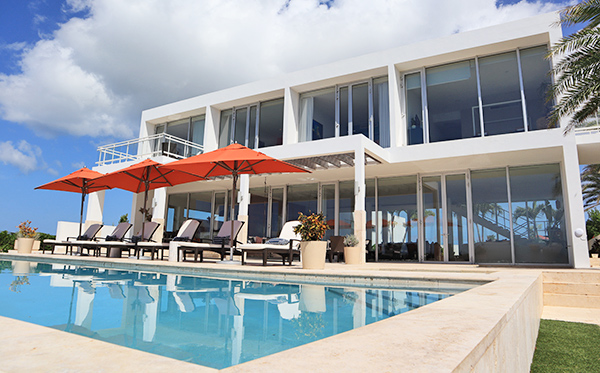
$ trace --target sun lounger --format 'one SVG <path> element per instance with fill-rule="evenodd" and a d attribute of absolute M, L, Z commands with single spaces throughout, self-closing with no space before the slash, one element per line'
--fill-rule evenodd
<path fill-rule="evenodd" d="M 160 260 L 164 259 L 164 250 L 169 249 L 169 243 L 140 242 L 137 242 L 136 255 L 139 259 L 141 253 L 141 255 L 147 252 L 151 252 L 151 259 L 153 260 L 156 254 L 160 253 Z M 184 242 L 191 241 L 196 233 L 200 225 L 200 221 L 193 219 L 187 219 L 183 224 L 179 230 L 177 236 L 172 241 L 180 241 Z"/>
<path fill-rule="evenodd" d="M 273 255 L 278 255 L 282 260 L 284 266 L 287 258 L 289 264 L 291 266 L 294 256 L 300 256 L 299 243 L 301 239 L 293 230 L 296 225 L 301 223 L 298 221 L 288 221 L 283 226 L 278 238 L 268 240 L 262 244 L 243 244 L 238 246 L 238 248 L 242 253 L 242 265 L 246 263 L 246 258 L 248 253 L 255 254 L 253 253 L 261 254 L 263 263 L 262 262 L 263 267 L 267 265 L 267 260 Z"/>
<path fill-rule="evenodd" d="M 198 261 L 198 257 L 202 263 L 203 257 L 204 250 L 219 253 L 223 261 L 228 251 L 231 250 L 231 238 L 233 236 L 234 250 L 237 242 L 236 239 L 244 223 L 243 221 L 234 220 L 224 222 L 216 236 L 211 243 L 193 242 L 187 242 L 179 244 L 177 261 L 181 257 L 183 262 L 187 260 L 186 256 L 189 254 L 194 254 L 194 262 Z"/>
<path fill-rule="evenodd" d="M 91 224 L 81 236 L 75 237 L 67 237 L 67 240 L 63 241 L 50 239 L 46 239 L 42 242 L 41 249 L 44 253 L 46 250 L 50 250 L 53 255 L 56 246 L 66 246 L 66 254 L 73 254 L 73 246 L 77 246 L 80 247 L 93 242 L 94 238 L 102 228 L 103 224 Z M 50 247 L 49 249 L 46 247 Z"/>
<path fill-rule="evenodd" d="M 126 222 L 121 222 L 116 226 L 111 234 L 103 238 L 95 238 L 94 241 L 81 247 L 82 251 L 86 250 L 88 254 L 91 249 L 93 252 L 94 256 L 100 256 L 101 251 L 102 247 L 107 247 L 107 254 L 110 249 L 105 242 L 122 242 L 126 233 L 127 233 L 133 224 Z"/>
<path fill-rule="evenodd" d="M 143 231 L 145 232 L 143 238 L 142 235 L 141 230 L 135 235 L 130 238 L 124 238 L 120 241 L 105 241 L 101 247 L 105 247 L 107 250 L 106 257 L 114 257 L 118 258 L 122 257 L 122 253 L 127 250 L 127 256 L 131 256 L 131 250 L 135 251 L 138 243 L 145 242 L 153 242 L 151 239 L 155 232 L 159 228 L 160 224 L 156 222 L 145 222 Z"/>

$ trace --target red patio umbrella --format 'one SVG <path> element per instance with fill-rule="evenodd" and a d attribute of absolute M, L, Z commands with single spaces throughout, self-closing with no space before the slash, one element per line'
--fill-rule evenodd
<path fill-rule="evenodd" d="M 143 212 L 145 220 L 145 215 L 148 195 L 148 191 L 159 188 L 172 186 L 195 181 L 202 180 L 202 177 L 188 173 L 172 169 L 164 169 L 161 164 L 150 159 L 146 159 L 129 167 L 109 173 L 97 180 L 113 187 L 130 191 L 136 193 L 144 192 L 144 203 Z M 142 224 L 142 238 L 144 235 L 144 224 Z"/>
<path fill-rule="evenodd" d="M 103 190 L 110 189 L 112 188 L 101 181 L 97 180 L 99 177 L 103 176 L 103 174 L 84 167 L 68 175 L 43 185 L 37 187 L 34 189 L 41 189 L 65 191 L 81 193 L 82 197 L 81 202 L 79 232 L 78 236 L 81 236 L 84 201 L 87 194 Z"/>
<path fill-rule="evenodd" d="M 248 148 L 239 144 L 232 144 L 226 147 L 180 160 L 164 165 L 163 168 L 184 171 L 206 178 L 220 176 L 226 176 L 230 175 L 233 177 L 231 203 L 231 218 L 233 219 L 237 186 L 237 181 L 240 174 L 254 174 L 277 173 L 300 172 L 311 172 L 302 168 L 280 160 L 273 158 L 262 153 Z M 231 260 L 233 256 L 233 250 L 231 250 Z M 233 247 L 233 241 L 230 246 Z"/>

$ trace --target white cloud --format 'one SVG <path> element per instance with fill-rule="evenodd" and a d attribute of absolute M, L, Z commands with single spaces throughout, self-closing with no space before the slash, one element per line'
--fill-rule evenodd
<path fill-rule="evenodd" d="M 5 164 L 12 165 L 18 167 L 20 171 L 26 174 L 39 168 L 43 164 L 43 160 L 41 160 L 42 151 L 38 146 L 32 145 L 23 140 L 15 147 L 11 141 L 0 142 L 0 160 Z"/>
<path fill-rule="evenodd" d="M 558 9 L 563 6 L 540 1 L 498 6 L 495 0 L 424 0 L 416 2 L 381 0 L 335 0 L 330 8 L 314 0 L 177 0 L 66 0 L 65 12 L 85 12 L 86 18 L 71 18 L 50 37 L 24 50 L 21 57 L 21 74 L 0 76 L 0 116 L 7 120 L 25 124 L 41 135 L 66 133 L 79 136 L 126 138 L 136 135 L 141 110 L 180 99 L 316 65 L 422 40 L 509 21 Z"/>

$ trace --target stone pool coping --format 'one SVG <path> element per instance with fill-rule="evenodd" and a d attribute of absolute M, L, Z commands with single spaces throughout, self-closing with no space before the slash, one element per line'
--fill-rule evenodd
<path fill-rule="evenodd" d="M 11 260 L 26 259 L 41 262 L 58 261 L 76 265 L 88 265 L 120 269 L 189 274 L 208 274 L 226 276 L 285 278 L 290 281 L 305 276 L 304 282 L 320 281 L 337 278 L 344 284 L 361 282 L 394 283 L 411 280 L 420 282 L 428 288 L 443 287 L 454 280 L 463 285 L 484 284 L 449 298 L 404 314 L 315 342 L 224 369 L 223 371 L 414 371 L 527 371 L 533 355 L 542 308 L 542 270 L 505 268 L 500 269 L 482 268 L 472 265 L 385 264 L 371 263 L 361 266 L 349 266 L 337 263 L 327 264 L 325 269 L 320 271 L 306 271 L 297 266 L 235 266 L 212 263 L 174 263 L 163 261 L 146 261 L 35 254 L 0 254 L 0 259 Z M 140 371 L 163 371 L 167 369 L 185 369 L 189 371 L 212 371 L 216 370 L 163 357 L 7 318 L 0 318 L 0 338 L 5 341 L 0 348 L 0 354 L 3 358 L 2 369 L 8 371 L 38 370 L 49 371 Z"/>

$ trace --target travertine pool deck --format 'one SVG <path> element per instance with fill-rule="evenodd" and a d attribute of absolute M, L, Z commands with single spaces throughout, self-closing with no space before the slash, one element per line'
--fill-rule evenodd
<path fill-rule="evenodd" d="M 133 270 L 215 276 L 266 277 L 291 281 L 351 283 L 358 281 L 398 284 L 409 280 L 430 288 L 445 287 L 449 282 L 463 286 L 482 285 L 422 308 L 319 341 L 228 368 L 223 371 L 323 371 L 432 371 L 439 372 L 462 371 L 523 371 L 531 359 L 542 309 L 542 269 L 498 268 L 446 264 L 370 263 L 360 266 L 353 266 L 337 263 L 327 263 L 324 270 L 302 270 L 299 264 L 285 267 L 277 264 L 264 267 L 258 265 L 234 266 L 207 261 L 203 263 L 183 263 L 129 259 L 115 259 L 42 254 L 0 254 L 0 260 L 60 261 L 74 264 Z M 0 370 L 8 372 L 37 371 L 54 372 L 121 371 L 216 371 L 211 369 L 19 321 L 0 317 L 0 353 Z"/>

